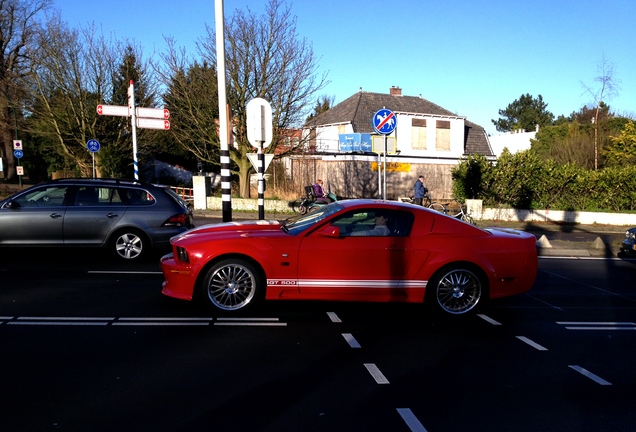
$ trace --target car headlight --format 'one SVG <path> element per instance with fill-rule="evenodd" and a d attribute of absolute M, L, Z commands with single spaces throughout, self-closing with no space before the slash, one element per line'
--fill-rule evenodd
<path fill-rule="evenodd" d="M 636 239 L 636 233 L 632 231 L 626 231 L 626 238 L 629 240 L 635 241 Z"/>
<path fill-rule="evenodd" d="M 179 246 L 175 247 L 175 255 L 176 259 L 180 261 L 185 263 L 189 263 L 189 256 L 187 250 L 182 247 Z"/>

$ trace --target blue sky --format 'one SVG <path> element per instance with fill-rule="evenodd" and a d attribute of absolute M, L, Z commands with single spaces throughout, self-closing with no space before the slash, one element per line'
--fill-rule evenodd
<path fill-rule="evenodd" d="M 636 117 L 636 39 L 634 19 L 636 4 L 633 0 L 579 1 L 563 0 L 449 0 L 442 2 L 403 0 L 297 0 L 292 3 L 292 13 L 297 16 L 297 33 L 312 43 L 315 55 L 319 58 L 319 73 L 327 72 L 330 83 L 320 94 L 334 97 L 337 104 L 361 89 L 365 91 L 387 93 L 392 85 L 401 87 L 404 95 L 421 96 L 484 127 L 489 134 L 497 134 L 491 120 L 499 118 L 498 111 L 524 94 L 541 95 L 554 116 L 568 115 L 595 100 L 584 88 L 601 89 L 594 79 L 599 76 L 598 65 L 604 57 L 614 68 L 614 78 L 620 85 L 619 96 L 608 101 L 613 110 L 619 114 Z M 107 35 L 139 42 L 147 56 L 166 49 L 164 36 L 171 36 L 192 55 L 196 55 L 194 43 L 205 34 L 205 23 L 214 26 L 214 0 L 186 0 L 179 2 L 163 0 L 55 0 L 55 6 L 71 28 L 94 23 Z M 266 1 L 224 0 L 225 17 L 247 7 L 260 15 Z"/>

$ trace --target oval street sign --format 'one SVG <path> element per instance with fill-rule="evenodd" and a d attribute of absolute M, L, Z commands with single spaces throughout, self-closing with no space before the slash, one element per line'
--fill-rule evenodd
<path fill-rule="evenodd" d="M 258 148 L 263 147 L 268 147 L 272 140 L 272 109 L 270 103 L 261 98 L 256 98 L 247 103 L 246 110 L 247 136 L 251 145 Z"/>

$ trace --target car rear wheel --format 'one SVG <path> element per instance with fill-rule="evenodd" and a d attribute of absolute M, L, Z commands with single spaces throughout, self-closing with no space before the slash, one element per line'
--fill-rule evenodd
<path fill-rule="evenodd" d="M 112 249 L 119 258 L 126 260 L 136 260 L 142 257 L 146 251 L 148 243 L 144 234 L 137 230 L 132 229 L 130 230 L 123 230 L 116 233 L 112 242 Z"/>
<path fill-rule="evenodd" d="M 484 293 L 484 285 L 480 277 L 472 270 L 462 265 L 454 265 L 443 269 L 433 278 L 428 289 L 432 290 L 437 304 L 444 312 L 457 315 L 466 313 L 474 309 L 479 303 L 481 298 Z"/>
<path fill-rule="evenodd" d="M 261 283 L 261 278 L 259 273 L 253 265 L 241 259 L 228 259 L 219 262 L 209 269 L 203 280 L 202 291 L 204 301 L 216 309 L 224 311 L 236 311 L 245 308 L 257 300 Z"/>

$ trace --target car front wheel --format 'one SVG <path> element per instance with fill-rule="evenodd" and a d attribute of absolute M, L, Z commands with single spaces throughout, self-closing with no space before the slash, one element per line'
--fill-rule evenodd
<path fill-rule="evenodd" d="M 219 262 L 210 268 L 203 279 L 202 292 L 204 301 L 218 310 L 227 311 L 236 311 L 245 308 L 256 301 L 258 297 L 261 278 L 257 270 L 252 264 L 240 259 L 228 259 Z"/>
<path fill-rule="evenodd" d="M 112 247 L 116 255 L 120 258 L 126 260 L 135 260 L 141 258 L 147 250 L 147 242 L 144 235 L 136 230 L 125 230 L 119 232 L 116 234 L 112 243 Z"/>
<path fill-rule="evenodd" d="M 460 265 L 444 268 L 432 281 L 432 283 L 427 289 L 433 290 L 434 296 L 438 306 L 445 312 L 457 315 L 466 313 L 474 309 L 478 304 L 484 292 L 484 287 L 481 279 L 475 272 L 470 269 Z"/>

